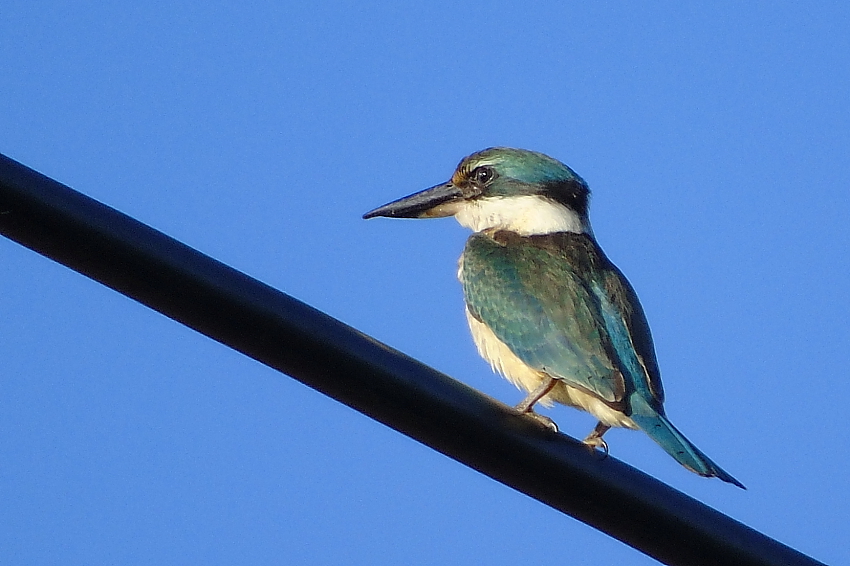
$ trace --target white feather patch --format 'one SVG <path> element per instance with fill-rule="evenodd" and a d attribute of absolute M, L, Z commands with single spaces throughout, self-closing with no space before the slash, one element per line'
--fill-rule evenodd
<path fill-rule="evenodd" d="M 558 203 L 544 197 L 532 195 L 510 197 L 489 197 L 456 203 L 457 209 L 454 215 L 460 224 L 477 232 L 492 228 L 512 231 L 521 235 L 535 235 L 562 232 L 587 233 L 589 229 L 576 212 Z"/>

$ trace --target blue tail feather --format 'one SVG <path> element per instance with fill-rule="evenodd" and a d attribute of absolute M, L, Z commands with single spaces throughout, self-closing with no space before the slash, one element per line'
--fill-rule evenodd
<path fill-rule="evenodd" d="M 696 447 L 680 433 L 664 415 L 659 414 L 641 399 L 633 399 L 632 406 L 633 410 L 632 419 L 646 434 L 682 465 L 692 471 L 702 476 L 715 477 L 744 489 L 747 489 L 743 484 L 722 469 Z"/>

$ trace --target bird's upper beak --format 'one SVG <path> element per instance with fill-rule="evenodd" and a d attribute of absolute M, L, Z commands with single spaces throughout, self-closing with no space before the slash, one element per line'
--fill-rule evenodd
<path fill-rule="evenodd" d="M 427 189 L 402 198 L 384 205 L 364 214 L 362 218 L 367 219 L 379 216 L 401 218 L 432 218 L 450 216 L 454 215 L 458 209 L 458 204 L 464 200 L 463 192 L 452 183 L 448 182 Z"/>

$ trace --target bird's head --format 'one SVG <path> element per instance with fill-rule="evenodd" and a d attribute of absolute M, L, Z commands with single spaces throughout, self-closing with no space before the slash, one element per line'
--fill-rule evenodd
<path fill-rule="evenodd" d="M 453 216 L 462 224 L 477 232 L 491 228 L 510 230 L 524 235 L 566 232 L 590 233 L 590 224 L 588 218 L 589 190 L 585 181 L 566 165 L 541 153 L 525 150 L 499 147 L 487 149 L 473 154 L 462 160 L 449 181 L 384 205 L 365 214 L 366 219 L 378 216 L 408 218 L 431 218 Z"/>

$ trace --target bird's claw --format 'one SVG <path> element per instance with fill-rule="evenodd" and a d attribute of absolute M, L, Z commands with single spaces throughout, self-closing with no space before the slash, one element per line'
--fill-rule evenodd
<path fill-rule="evenodd" d="M 609 448 L 607 443 L 601 436 L 597 436 L 592 433 L 587 437 L 582 442 L 592 450 L 590 451 L 595 451 L 597 449 L 602 449 L 605 458 L 609 455 Z"/>
<path fill-rule="evenodd" d="M 558 426 L 552 419 L 548 417 L 535 412 L 532 409 L 523 413 L 533 418 L 554 432 L 559 432 Z"/>

